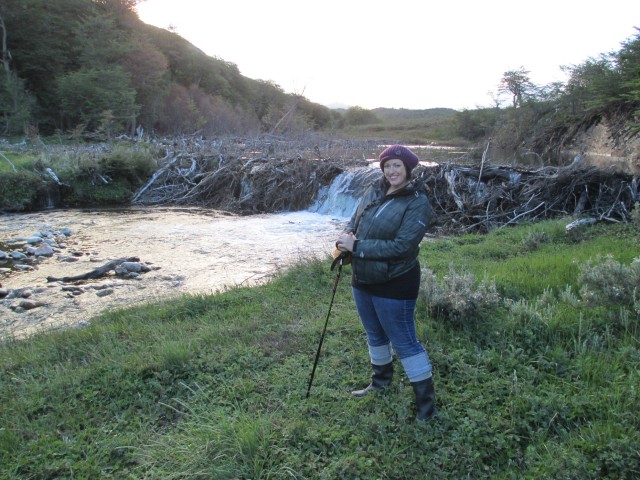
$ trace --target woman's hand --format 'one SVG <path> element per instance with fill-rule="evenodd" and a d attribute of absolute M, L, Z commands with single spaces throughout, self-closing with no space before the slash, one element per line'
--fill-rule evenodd
<path fill-rule="evenodd" d="M 354 244 L 357 239 L 353 233 L 344 233 L 339 236 L 335 246 L 341 251 L 346 252 L 352 252 Z"/>

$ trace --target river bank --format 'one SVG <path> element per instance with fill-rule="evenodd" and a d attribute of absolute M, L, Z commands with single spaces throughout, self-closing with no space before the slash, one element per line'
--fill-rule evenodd
<path fill-rule="evenodd" d="M 163 299 L 174 295 L 194 293 L 210 293 L 236 286 L 249 286 L 263 282 L 300 259 L 327 255 L 344 219 L 307 212 L 238 216 L 215 210 L 196 208 L 139 207 L 115 210 L 56 210 L 25 214 L 3 215 L 0 219 L 0 241 L 29 236 L 44 229 L 68 228 L 72 231 L 63 250 L 72 250 L 83 253 L 76 262 L 63 262 L 64 251 L 57 252 L 50 258 L 36 264 L 33 270 L 12 272 L 0 280 L 4 290 L 28 290 L 30 298 L 44 305 L 28 310 L 15 309 L 16 299 L 0 300 L 0 338 L 21 338 L 39 331 L 83 325 L 96 315 L 107 310 Z M 109 275 L 99 279 L 76 283 L 81 292 L 67 288 L 74 283 L 48 282 L 47 276 L 61 277 L 83 274 L 115 258 L 136 256 L 152 268 L 135 279 L 124 279 Z"/>

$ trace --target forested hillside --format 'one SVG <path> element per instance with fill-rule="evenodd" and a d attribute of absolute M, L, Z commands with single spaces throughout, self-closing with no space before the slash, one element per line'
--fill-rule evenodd
<path fill-rule="evenodd" d="M 164 135 L 198 131 L 210 134 L 265 132 L 327 127 L 331 121 L 331 111 L 300 96 L 288 94 L 271 82 L 250 79 L 241 75 L 236 65 L 207 55 L 176 34 L 142 23 L 134 10 L 137 0 L 0 0 L 0 29 L 2 70 L 0 74 L 0 134 L 23 134 L 26 127 L 44 135 L 76 129 L 109 133 L 135 130 L 138 126 Z"/>

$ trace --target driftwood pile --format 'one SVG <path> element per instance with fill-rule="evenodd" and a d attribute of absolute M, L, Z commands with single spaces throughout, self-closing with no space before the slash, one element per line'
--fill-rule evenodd
<path fill-rule="evenodd" d="M 640 199 L 638 189 L 638 178 L 611 170 L 604 170 L 589 166 L 573 165 L 566 167 L 547 167 L 536 170 L 527 170 L 510 166 L 468 167 L 447 164 L 420 172 L 430 193 L 430 199 L 439 218 L 436 223 L 447 230 L 467 232 L 472 231 L 486 231 L 511 224 L 564 216 L 590 217 L 598 221 L 627 222 L 631 211 Z"/>
<path fill-rule="evenodd" d="M 239 213 L 263 213 L 306 209 L 312 204 L 320 188 L 328 185 L 342 171 L 368 167 L 367 159 L 374 159 L 381 147 L 375 142 L 317 144 L 313 145 L 269 142 L 254 145 L 238 144 L 219 144 L 205 148 L 183 148 L 167 155 L 161 167 L 135 195 L 134 203 L 153 204 L 193 205 Z M 461 158 L 461 163 L 446 162 L 432 166 L 420 165 L 414 173 L 425 183 L 436 215 L 435 228 L 450 232 L 484 232 L 507 225 L 569 215 L 618 222 L 628 221 L 632 210 L 638 200 L 638 178 L 612 170 L 597 168 L 578 162 L 566 167 L 545 167 L 533 170 L 513 166 L 493 165 L 483 155 L 482 161 L 470 162 L 468 158 Z M 429 160 L 429 152 L 417 151 L 423 160 Z"/>
<path fill-rule="evenodd" d="M 174 145 L 163 161 L 163 165 L 135 195 L 133 199 L 134 203 L 151 205 L 156 204 L 191 205 L 218 209 L 246 214 L 305 209 L 312 203 L 320 187 L 329 184 L 346 166 L 342 152 L 350 150 L 353 154 L 354 143 L 334 141 L 329 144 L 322 144 L 322 153 L 317 143 L 301 142 L 283 142 L 271 139 L 267 141 L 233 141 L 208 143 L 204 141 L 192 141 L 187 144 Z M 357 147 L 362 157 L 365 149 L 375 149 L 375 144 L 360 142 Z"/>
<path fill-rule="evenodd" d="M 304 209 L 310 204 L 317 193 L 319 187 L 330 182 L 340 170 L 334 163 L 320 163 L 305 159 L 270 159 L 259 157 L 250 159 L 232 158 L 227 160 L 206 158 L 198 159 L 190 158 L 188 167 L 184 166 L 184 158 L 178 154 L 165 167 L 155 173 L 151 181 L 135 195 L 134 202 L 148 204 L 196 205 L 243 213 L 257 213 Z"/>

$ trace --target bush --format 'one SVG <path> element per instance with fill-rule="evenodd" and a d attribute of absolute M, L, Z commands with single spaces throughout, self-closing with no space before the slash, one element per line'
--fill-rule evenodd
<path fill-rule="evenodd" d="M 615 260 L 610 254 L 604 257 L 597 256 L 595 260 L 590 260 L 579 266 L 579 275 L 578 279 L 581 286 L 580 293 L 583 300 L 587 303 L 593 305 L 607 305 L 618 304 L 635 306 L 635 310 L 639 313 L 638 295 L 640 291 L 640 258 L 635 258 L 630 265 L 626 266 Z"/>
<path fill-rule="evenodd" d="M 443 277 L 442 284 L 438 283 L 436 276 L 427 268 L 423 268 L 421 282 L 421 292 L 428 309 L 437 316 L 442 316 L 458 323 L 469 323 L 483 318 L 491 311 L 502 303 L 502 299 L 498 292 L 494 281 L 490 281 L 485 277 L 481 282 L 477 282 L 474 275 L 462 269 L 458 271 L 451 266 L 448 274 Z"/>
<path fill-rule="evenodd" d="M 112 148 L 108 145 L 106 149 L 78 148 L 69 149 L 61 152 L 54 149 L 41 151 L 38 156 L 10 153 L 5 156 L 8 161 L 0 163 L 2 175 L 0 179 L 0 209 L 11 211 L 20 211 L 37 207 L 38 200 L 53 196 L 56 200 L 57 206 L 95 206 L 122 205 L 129 201 L 137 188 L 144 184 L 156 168 L 156 162 L 153 154 L 147 147 L 118 145 Z M 44 171 L 50 167 L 60 180 L 62 185 L 56 185 Z"/>
<path fill-rule="evenodd" d="M 55 170 L 64 184 L 68 186 L 63 193 L 63 202 L 68 205 L 81 206 L 98 205 L 102 206 L 115 205 L 122 205 L 130 200 L 135 190 L 147 180 L 156 166 L 153 155 L 147 149 L 116 147 L 113 151 L 105 153 L 99 153 L 81 150 L 68 153 L 52 161 Z"/>
<path fill-rule="evenodd" d="M 132 192 L 127 182 L 120 179 L 106 184 L 95 184 L 85 179 L 86 180 L 74 182 L 69 193 L 65 197 L 64 202 L 72 205 L 85 206 L 89 205 L 98 206 L 121 205 L 128 203 L 132 196 Z"/>
<path fill-rule="evenodd" d="M 640 226 L 640 202 L 635 202 L 634 207 L 630 214 L 630 218 L 633 223 Z"/>
<path fill-rule="evenodd" d="M 15 172 L 4 172 L 0 177 L 0 209 L 8 211 L 22 211 L 30 208 L 36 202 L 39 192 L 46 184 L 36 173 L 24 170 Z"/>
<path fill-rule="evenodd" d="M 106 156 L 99 161 L 99 169 L 105 175 L 113 179 L 122 179 L 134 187 L 141 185 L 151 174 L 155 168 L 155 162 L 149 151 L 121 149 L 116 149 L 110 154 Z"/>

